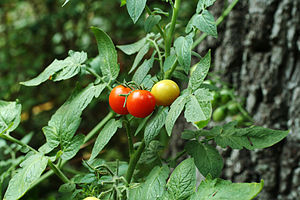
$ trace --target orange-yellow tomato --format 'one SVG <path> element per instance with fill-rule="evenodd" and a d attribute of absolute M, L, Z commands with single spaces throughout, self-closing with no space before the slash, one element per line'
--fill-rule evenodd
<path fill-rule="evenodd" d="M 180 94 L 180 90 L 178 86 L 174 81 L 170 80 L 164 80 L 160 81 L 153 86 L 151 92 L 153 96 L 154 96 L 156 101 L 156 105 L 163 106 L 167 106 L 171 105 Z"/>

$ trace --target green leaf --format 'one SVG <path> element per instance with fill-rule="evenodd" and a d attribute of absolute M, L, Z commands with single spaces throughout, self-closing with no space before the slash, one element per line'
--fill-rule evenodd
<path fill-rule="evenodd" d="M 61 193 L 66 193 L 73 192 L 76 188 L 76 184 L 72 183 L 66 183 L 60 186 L 58 191 Z"/>
<path fill-rule="evenodd" d="M 117 52 L 113 43 L 111 39 L 105 32 L 98 28 L 94 27 L 91 28 L 96 38 L 98 47 L 99 55 L 101 62 L 100 68 L 103 76 L 107 77 L 111 80 L 112 80 L 116 79 L 119 73 L 120 68 L 117 62 Z"/>
<path fill-rule="evenodd" d="M 145 200 L 152 200 L 160 198 L 165 190 L 166 180 L 168 178 L 170 169 L 165 165 L 161 166 L 163 167 L 159 167 L 157 166 L 154 168 L 153 169 L 148 176 L 147 175 L 146 181 L 143 186 L 144 188 L 144 197 L 146 197 Z"/>
<path fill-rule="evenodd" d="M 197 9 L 196 12 L 199 13 L 204 10 L 206 10 L 204 9 L 210 6 L 213 5 L 216 0 L 199 0 L 197 5 Z"/>
<path fill-rule="evenodd" d="M 190 32 L 191 31 L 191 27 L 193 26 L 195 27 L 204 33 L 205 33 L 214 37 L 217 38 L 218 34 L 217 33 L 217 28 L 214 17 L 213 16 L 209 11 L 205 10 L 202 10 L 204 11 L 200 14 L 196 14 L 192 17 L 187 26 L 186 31 L 186 32 Z"/>
<path fill-rule="evenodd" d="M 200 172 L 203 176 L 208 176 L 206 175 L 211 174 L 214 178 L 218 177 L 221 173 L 224 164 L 221 156 L 216 149 L 212 146 L 208 144 L 204 144 L 200 143 L 197 141 L 190 141 L 186 144 L 185 148 L 187 151 L 189 155 L 190 155 L 194 158 L 194 162 L 196 166 Z"/>
<path fill-rule="evenodd" d="M 0 100 L 0 134 L 2 134 L 6 132 L 7 134 L 17 128 L 20 122 L 21 116 L 21 104 L 19 104 L 15 102 L 4 101 Z"/>
<path fill-rule="evenodd" d="M 154 62 L 154 57 L 150 58 L 152 59 L 147 60 L 146 59 L 143 63 L 137 70 L 134 74 L 132 80 L 138 84 L 141 84 L 146 76 L 147 76 L 148 73 L 152 67 Z"/>
<path fill-rule="evenodd" d="M 59 135 L 55 127 L 47 126 L 46 126 L 42 128 L 42 130 L 46 138 L 46 140 L 50 148 L 55 148 L 59 145 L 60 141 Z"/>
<path fill-rule="evenodd" d="M 206 180 L 202 181 L 199 187 L 198 186 L 198 190 L 191 198 L 191 200 L 213 200 L 211 199 L 218 200 L 228 199 L 233 200 L 250 200 L 256 197 L 261 190 L 262 190 L 264 183 L 262 179 L 260 183 L 233 183 L 230 181 L 220 179 L 216 179 L 212 180 L 211 178 L 207 177 Z"/>
<path fill-rule="evenodd" d="M 130 16 L 134 23 L 136 23 L 143 11 L 146 5 L 147 0 L 127 0 L 126 4 L 128 12 Z"/>
<path fill-rule="evenodd" d="M 65 1 L 62 6 L 63 7 L 71 0 L 65 0 Z"/>
<path fill-rule="evenodd" d="M 150 15 L 146 20 L 144 26 L 145 32 L 147 33 L 151 31 L 154 26 L 158 24 L 161 19 L 161 16 L 159 15 Z"/>
<path fill-rule="evenodd" d="M 48 161 L 47 157 L 44 156 L 40 154 L 35 154 L 30 156 L 20 164 L 21 168 L 17 170 L 17 173 L 15 173 L 10 181 L 4 197 L 4 200 L 16 200 L 22 197 L 25 193 L 31 186 L 41 175 L 45 169 L 47 165 Z"/>
<path fill-rule="evenodd" d="M 21 82 L 20 84 L 27 86 L 36 86 L 48 80 L 59 81 L 68 79 L 78 74 L 83 66 L 84 68 L 86 64 L 82 64 L 87 60 L 87 54 L 84 52 L 77 52 L 69 51 L 69 57 L 63 60 L 55 60 L 40 74 L 36 77 L 30 80 L 25 82 Z"/>
<path fill-rule="evenodd" d="M 228 146 L 234 149 L 242 149 L 243 147 L 250 150 L 266 148 L 271 146 L 277 143 L 283 139 L 288 135 L 289 131 L 274 130 L 262 127 L 256 126 L 251 127 L 247 128 L 236 128 L 237 122 L 232 122 L 225 125 L 221 128 L 220 127 L 217 135 L 214 139 L 218 145 L 224 148 Z"/>
<path fill-rule="evenodd" d="M 130 184 L 130 186 L 128 190 L 128 199 L 133 200 L 139 200 L 143 199 L 145 194 L 144 193 L 144 189 L 143 184 L 139 184 L 135 183 L 136 184 Z"/>
<path fill-rule="evenodd" d="M 204 111 L 197 99 L 194 95 L 189 95 L 188 98 L 187 102 L 185 106 L 184 118 L 185 117 L 188 123 L 189 122 L 193 122 L 206 120 L 210 117 L 209 113 L 208 116 Z"/>
<path fill-rule="evenodd" d="M 68 146 L 72 139 L 80 123 L 81 119 L 81 114 L 82 112 L 92 100 L 94 96 L 99 95 L 99 85 L 95 86 L 91 84 L 82 90 L 77 88 L 72 94 L 68 100 L 61 106 L 51 118 L 51 119 L 48 123 L 48 127 L 42 129 L 48 132 L 44 132 L 46 136 L 47 141 L 51 142 L 50 147 L 54 148 L 59 140 L 62 147 Z"/>
<path fill-rule="evenodd" d="M 147 145 L 139 160 L 134 174 L 134 179 L 138 180 L 147 176 L 155 166 L 161 166 L 162 164 L 160 156 L 160 153 L 163 149 L 163 147 L 160 142 L 156 140 L 152 140 L 148 146 Z"/>
<path fill-rule="evenodd" d="M 194 193 L 196 188 L 196 171 L 193 159 L 191 158 L 190 158 L 183 161 L 175 168 L 168 181 L 167 186 L 167 191 L 171 200 L 182 200 L 187 199 L 190 195 Z"/>
<path fill-rule="evenodd" d="M 130 73 L 132 73 L 136 68 L 143 58 L 147 53 L 149 50 L 150 46 L 151 45 L 147 42 L 140 50 L 136 56 L 133 64 L 129 72 Z"/>
<path fill-rule="evenodd" d="M 129 55 L 131 55 L 140 51 L 141 48 L 145 46 L 147 39 L 148 35 L 144 38 L 143 38 L 140 40 L 132 44 L 126 45 L 117 45 L 117 49 L 118 48 L 126 54 Z"/>
<path fill-rule="evenodd" d="M 63 154 L 61 156 L 62 159 L 65 160 L 69 160 L 75 156 L 80 149 L 80 147 L 84 142 L 84 140 L 85 136 L 81 134 L 79 135 L 75 135 L 77 136 L 73 137 L 71 141 L 63 146 Z"/>
<path fill-rule="evenodd" d="M 172 51 L 170 55 L 170 56 L 166 58 L 163 66 L 164 72 L 168 71 L 173 66 L 177 60 L 176 54 L 172 54 Z"/>
<path fill-rule="evenodd" d="M 95 144 L 93 148 L 92 153 L 90 160 L 94 159 L 101 151 L 106 145 L 110 140 L 115 133 L 116 133 L 117 129 L 122 127 L 122 122 L 119 120 L 112 119 L 108 122 L 107 123 L 99 134 L 96 140 Z"/>
<path fill-rule="evenodd" d="M 173 128 L 174 125 L 177 119 L 183 110 L 187 100 L 186 96 L 179 96 L 172 104 L 170 108 L 169 112 L 166 119 L 165 125 L 168 135 L 170 136 L 172 132 Z"/>
<path fill-rule="evenodd" d="M 191 75 L 188 87 L 195 91 L 200 87 L 208 73 L 210 67 L 211 59 L 211 51 L 209 50 L 207 54 L 198 62 L 195 68 L 195 69 Z"/>
<path fill-rule="evenodd" d="M 181 36 L 180 37 L 176 39 L 174 43 L 175 49 L 176 54 L 178 59 L 179 64 L 183 67 L 185 72 L 188 73 L 189 69 L 190 69 L 191 61 L 191 50 L 193 41 L 190 38 Z"/>
<path fill-rule="evenodd" d="M 159 133 L 162 127 L 164 126 L 165 122 L 168 112 L 168 107 L 160 107 L 152 116 L 150 120 L 148 122 L 145 128 L 144 135 L 144 137 L 146 145 L 148 145 Z"/>

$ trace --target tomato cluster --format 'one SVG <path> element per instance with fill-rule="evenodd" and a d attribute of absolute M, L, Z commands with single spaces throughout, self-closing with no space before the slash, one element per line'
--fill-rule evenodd
<path fill-rule="evenodd" d="M 119 114 L 123 115 L 130 114 L 136 117 L 140 118 L 144 118 L 151 114 L 155 110 L 155 105 L 162 106 L 168 106 L 172 104 L 175 99 L 179 96 L 180 92 L 178 85 L 174 81 L 168 80 L 162 80 L 155 84 L 152 88 L 151 92 L 144 90 L 139 89 L 137 90 L 132 90 L 128 87 L 121 85 L 116 86 L 111 92 L 109 96 L 109 104 L 113 111 Z"/>

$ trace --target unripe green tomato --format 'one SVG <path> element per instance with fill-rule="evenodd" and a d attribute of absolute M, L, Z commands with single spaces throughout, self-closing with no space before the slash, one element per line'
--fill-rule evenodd
<path fill-rule="evenodd" d="M 225 107 L 218 107 L 218 109 L 217 107 L 213 113 L 213 117 L 212 115 L 214 121 L 216 122 L 220 122 L 224 120 L 226 117 L 226 111 Z"/>
<path fill-rule="evenodd" d="M 246 120 L 244 116 L 241 114 L 237 114 L 239 115 L 236 115 L 233 119 L 237 121 L 238 123 L 238 125 L 242 125 L 245 121 Z"/>
<path fill-rule="evenodd" d="M 94 197 L 86 197 L 86 198 L 82 200 L 100 200 L 98 198 Z"/>
<path fill-rule="evenodd" d="M 220 94 L 218 92 L 214 91 L 212 91 L 213 100 L 211 101 L 212 105 L 213 108 L 217 107 L 218 104 L 220 99 Z"/>
<path fill-rule="evenodd" d="M 229 115 L 233 116 L 234 115 L 238 113 L 239 111 L 238 103 L 236 102 L 230 102 L 227 104 L 227 108 Z"/>
<path fill-rule="evenodd" d="M 220 91 L 221 99 L 221 103 L 224 104 L 228 102 L 231 98 L 230 95 L 230 91 L 225 89 L 224 89 Z"/>

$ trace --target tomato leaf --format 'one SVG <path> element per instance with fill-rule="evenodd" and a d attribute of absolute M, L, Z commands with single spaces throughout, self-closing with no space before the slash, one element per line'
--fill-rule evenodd
<path fill-rule="evenodd" d="M 116 133 L 117 129 L 122 127 L 122 122 L 119 120 L 111 119 L 104 127 L 99 134 L 92 150 L 92 154 L 90 158 L 90 160 L 94 159 L 101 151 L 106 145 L 110 140 L 115 133 Z"/>
<path fill-rule="evenodd" d="M 0 134 L 7 134 L 17 128 L 20 122 L 21 118 L 21 104 L 14 102 L 4 101 L 0 100 Z"/>
<path fill-rule="evenodd" d="M 136 23 L 143 11 L 146 5 L 147 0 L 127 0 L 126 2 L 127 10 L 130 16 L 134 23 Z"/>
<path fill-rule="evenodd" d="M 171 51 L 170 57 L 169 55 L 167 58 L 166 58 L 163 66 L 164 72 L 168 71 L 173 66 L 177 60 L 176 54 Z"/>
<path fill-rule="evenodd" d="M 103 76 L 107 77 L 108 79 L 112 80 L 116 79 L 119 73 L 120 68 L 117 62 L 117 52 L 113 43 L 111 39 L 105 32 L 98 28 L 94 27 L 91 28 L 96 38 L 97 42 L 98 50 L 101 64 L 99 66 L 101 70 Z"/>
<path fill-rule="evenodd" d="M 144 79 L 147 75 L 149 71 L 152 67 L 154 62 L 154 58 L 152 55 L 152 58 L 148 60 L 145 60 L 143 63 L 137 70 L 134 74 L 132 80 L 138 84 L 141 84 L 142 83 Z"/>
<path fill-rule="evenodd" d="M 205 10 L 203 10 L 202 13 L 198 14 L 195 14 L 190 20 L 186 28 L 186 33 L 189 33 L 192 29 L 192 27 L 194 27 L 203 32 L 216 38 L 217 38 L 218 35 L 217 30 L 217 26 L 215 22 L 215 20 L 213 16 L 209 11 Z"/>
<path fill-rule="evenodd" d="M 237 122 L 232 122 L 223 126 L 218 134 L 215 138 L 216 143 L 220 146 L 224 148 L 228 146 L 234 149 L 242 149 L 243 147 L 250 150 L 266 148 L 271 146 L 277 143 L 283 139 L 288 135 L 289 131 L 274 130 L 262 127 L 256 126 L 251 127 L 247 128 L 236 128 Z"/>
<path fill-rule="evenodd" d="M 216 0 L 199 0 L 197 5 L 197 9 L 196 12 L 199 13 L 205 9 L 206 8 L 212 5 L 213 5 Z"/>
<path fill-rule="evenodd" d="M 210 67 L 211 59 L 211 52 L 209 49 L 209 51 L 197 64 L 195 68 L 195 69 L 191 75 L 188 87 L 192 89 L 192 91 L 196 91 L 200 87 L 208 73 Z"/>
<path fill-rule="evenodd" d="M 80 147 L 84 142 L 84 140 L 85 136 L 81 134 L 74 136 L 71 141 L 63 146 L 63 154 L 61 156 L 62 159 L 65 160 L 69 160 L 75 156 L 80 149 Z"/>
<path fill-rule="evenodd" d="M 74 91 L 70 97 L 56 112 L 51 118 L 52 119 L 48 122 L 48 126 L 44 127 L 43 130 L 47 140 L 48 145 L 47 150 L 48 151 L 54 148 L 58 145 L 58 141 L 59 141 L 63 149 L 69 146 L 76 131 L 81 121 L 81 112 L 85 109 L 95 96 L 99 96 L 104 89 L 103 85 L 95 85 L 91 84 L 82 90 L 78 88 Z"/>
<path fill-rule="evenodd" d="M 139 51 L 135 58 L 134 62 L 129 72 L 130 73 L 132 73 L 136 68 L 143 58 L 147 53 L 149 50 L 150 46 L 151 45 L 147 42 Z"/>
<path fill-rule="evenodd" d="M 185 72 L 188 73 L 191 63 L 191 50 L 193 42 L 191 37 L 187 36 L 186 37 L 180 36 L 180 37 L 176 39 L 174 43 L 175 49 L 176 54 L 178 59 L 179 64 L 183 67 Z"/>
<path fill-rule="evenodd" d="M 148 35 L 144 38 L 143 38 L 140 40 L 132 44 L 124 45 L 117 45 L 117 49 L 118 48 L 125 53 L 125 54 L 130 55 L 134 54 L 140 51 L 140 50 L 146 43 L 146 42 Z"/>
<path fill-rule="evenodd" d="M 159 133 L 162 127 L 164 126 L 165 122 L 168 112 L 168 107 L 159 107 L 161 108 L 157 109 L 148 122 L 145 128 L 144 135 L 144 137 L 146 145 L 148 145 Z"/>
<path fill-rule="evenodd" d="M 158 24 L 161 19 L 161 16 L 159 15 L 150 15 L 146 20 L 144 24 L 144 28 L 146 33 L 150 32 L 154 26 Z"/>
<path fill-rule="evenodd" d="M 256 197 L 261 190 L 262 190 L 264 183 L 262 179 L 260 183 L 232 183 L 231 181 L 219 179 L 211 179 L 211 177 L 207 177 L 206 180 L 202 181 L 197 191 L 191 198 L 191 200 L 201 200 L 216 199 L 244 200 L 250 200 Z"/>
<path fill-rule="evenodd" d="M 83 64 L 86 60 L 88 55 L 84 52 L 77 52 L 69 51 L 69 57 L 63 60 L 55 60 L 40 74 L 36 77 L 28 81 L 24 82 L 20 82 L 20 84 L 27 86 L 36 86 L 48 80 L 58 81 L 65 80 L 71 78 L 79 73 L 82 67 L 85 67 L 85 64 Z"/>
<path fill-rule="evenodd" d="M 194 193 L 196 188 L 196 170 L 193 159 L 189 158 L 181 162 L 174 170 L 169 179 L 167 183 L 167 192 L 170 200 L 171 199 L 182 200 L 187 199 L 190 195 Z"/>
<path fill-rule="evenodd" d="M 206 175 L 211 174 L 213 178 L 219 177 L 220 174 L 224 165 L 222 157 L 214 147 L 208 144 L 204 144 L 200 143 L 197 141 L 193 140 L 188 142 L 185 147 L 189 155 L 190 155 L 194 158 L 194 162 L 196 166 L 200 172 L 203 176 L 208 176 Z"/>
<path fill-rule="evenodd" d="M 8 187 L 4 196 L 4 200 L 15 200 L 21 198 L 25 193 L 31 186 L 41 175 L 45 169 L 47 165 L 49 159 L 41 154 L 34 154 L 30 156 L 20 164 L 21 168 L 17 170 L 17 173 L 15 173 L 9 183 Z"/>
<path fill-rule="evenodd" d="M 168 135 L 170 136 L 172 132 L 173 128 L 174 125 L 177 119 L 183 110 L 187 100 L 186 96 L 179 96 L 172 104 L 170 108 L 169 112 L 166 119 L 165 125 Z"/>
<path fill-rule="evenodd" d="M 184 116 L 186 118 L 187 122 L 192 122 L 201 121 L 209 119 L 211 114 L 211 110 L 210 110 L 205 107 L 209 106 L 206 104 L 201 104 L 201 102 L 198 102 L 197 98 L 193 95 L 189 95 L 187 99 L 187 104 L 186 102 Z"/>

